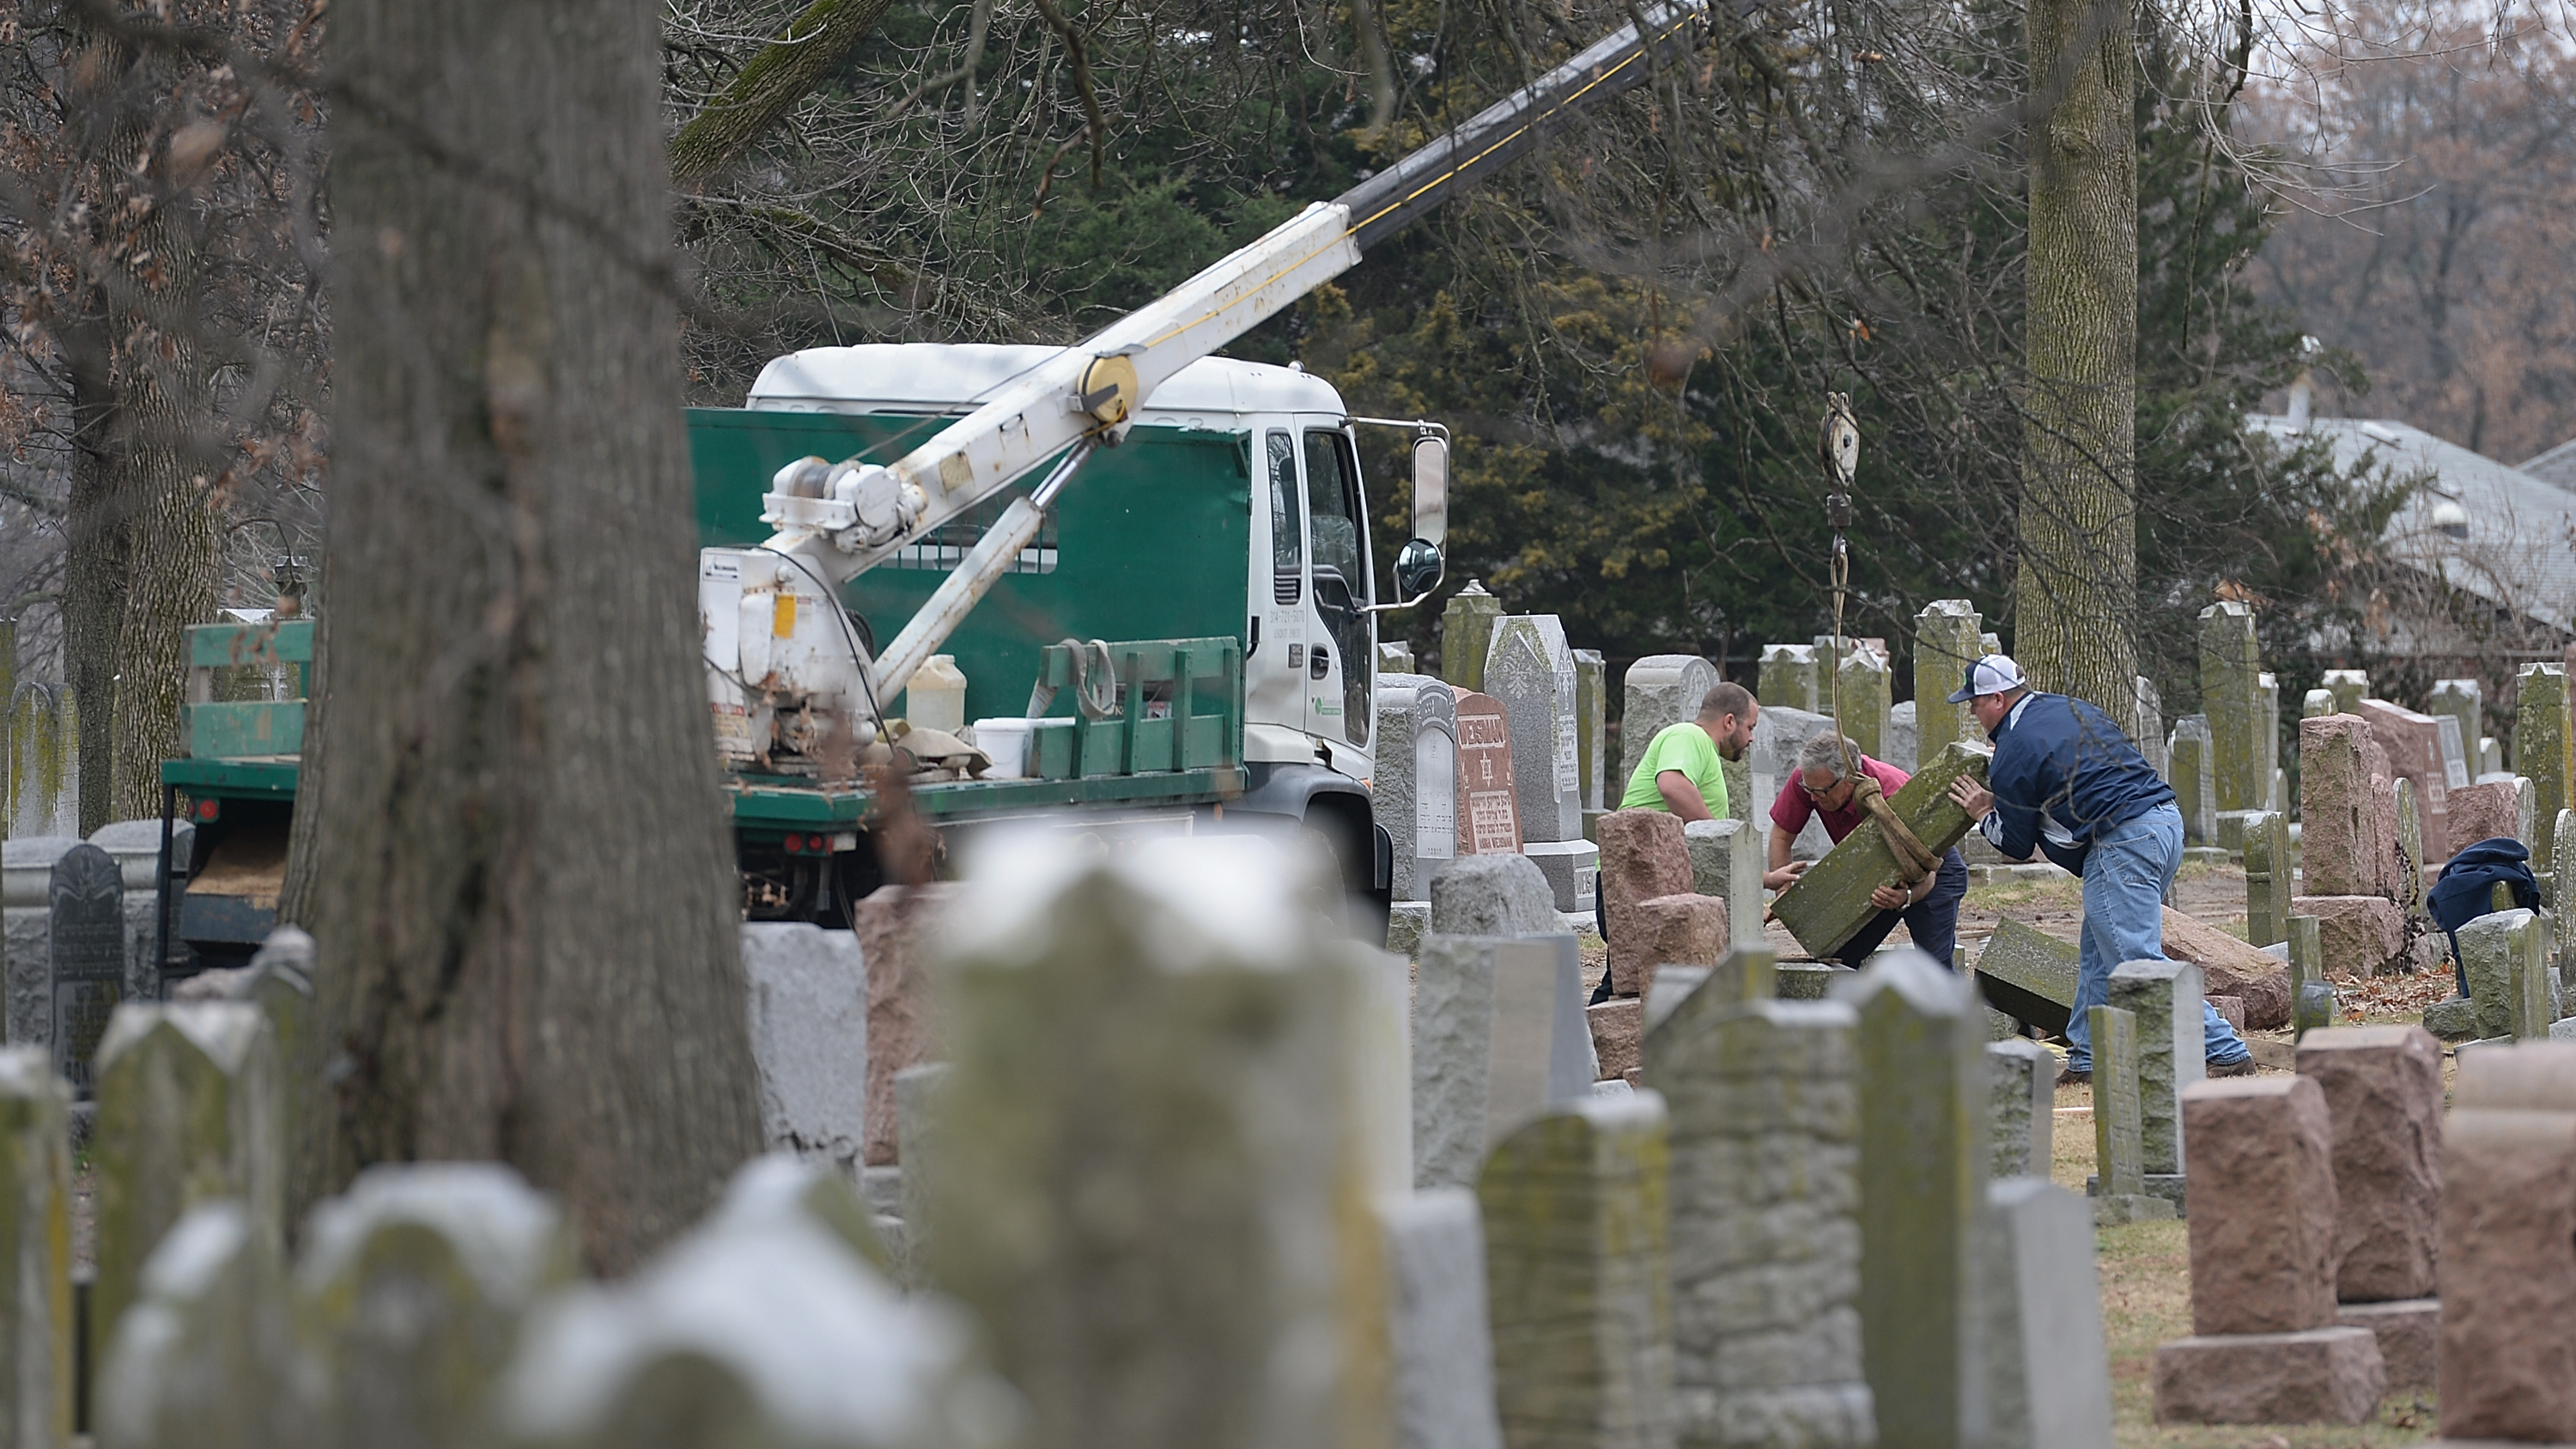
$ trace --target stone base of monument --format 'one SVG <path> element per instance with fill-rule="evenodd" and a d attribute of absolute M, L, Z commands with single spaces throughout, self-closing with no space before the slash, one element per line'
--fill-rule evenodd
<path fill-rule="evenodd" d="M 2366 1328 L 2373 1333 L 2380 1350 L 2388 1393 L 2436 1388 L 2441 1300 L 2435 1297 L 2384 1302 L 2339 1304 L 2338 1326 Z"/>
<path fill-rule="evenodd" d="M 1776 997 L 1785 1000 L 1825 1000 L 1836 978 L 1851 974 L 1852 968 L 1827 962 L 1807 961 L 1802 962 L 1782 961 L 1776 966 Z"/>
<path fill-rule="evenodd" d="M 2476 1004 L 2467 998 L 2455 997 L 2431 1004 L 2424 1011 L 2422 1021 L 2426 1031 L 2445 1041 L 2473 1040 L 2482 1035 Z"/>
<path fill-rule="evenodd" d="M 2178 1216 L 2174 1205 L 2165 1199 L 2145 1194 L 2116 1194 L 2091 1197 L 2095 1226 L 2100 1227 L 2121 1226 L 2144 1222 L 2175 1220 Z"/>
<path fill-rule="evenodd" d="M 2170 1204 L 2171 1213 L 2162 1216 L 2187 1217 L 2186 1178 L 2184 1174 L 2147 1173 L 2143 1175 L 2144 1195 Z M 2098 1200 L 2103 1197 L 2100 1177 L 2088 1176 L 2086 1183 L 2086 1196 Z"/>
<path fill-rule="evenodd" d="M 1589 912 L 1594 902 L 1594 882 L 1599 866 L 1599 846 L 1587 840 L 1527 842 L 1523 845 L 1522 854 L 1537 864 L 1548 881 L 1560 912 Z"/>
<path fill-rule="evenodd" d="M 2160 1423 L 2247 1424 L 2363 1424 L 2373 1416 L 2386 1389 L 2386 1373 L 2374 1335 L 2366 1328 L 2340 1326 L 2287 1333 L 2197 1336 L 2160 1345 L 2153 1371 L 2155 1420 Z"/>
<path fill-rule="evenodd" d="M 2230 857 L 2225 849 L 2214 846 L 2191 846 L 2183 849 L 2182 864 L 2216 865 L 2227 863 Z"/>

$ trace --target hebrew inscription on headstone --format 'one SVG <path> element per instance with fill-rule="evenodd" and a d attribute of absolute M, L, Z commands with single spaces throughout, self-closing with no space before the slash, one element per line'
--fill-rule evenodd
<path fill-rule="evenodd" d="M 53 867 L 49 890 L 52 1011 L 55 1068 L 83 1099 L 93 1094 L 92 1059 L 109 1019 L 122 998 L 125 973 L 123 890 L 119 867 L 105 851 L 85 843 L 66 853 Z"/>
<path fill-rule="evenodd" d="M 1510 740 L 1501 704 L 1490 696 L 1473 692 L 1457 695 L 1459 766 L 1459 848 L 1461 854 L 1502 854 L 1519 852 L 1522 842 L 1518 818 Z"/>

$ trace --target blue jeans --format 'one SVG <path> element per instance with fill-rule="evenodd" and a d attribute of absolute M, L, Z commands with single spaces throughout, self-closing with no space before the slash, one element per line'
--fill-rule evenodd
<path fill-rule="evenodd" d="M 2118 965 L 2132 960 L 2164 959 L 2161 919 L 2162 903 L 2180 865 L 2184 828 L 2177 808 L 2168 802 L 2096 839 L 2086 863 L 2081 885 L 2084 914 L 2077 989 L 2066 1034 L 2070 1045 L 2068 1067 L 2079 1072 L 2091 1070 L 2088 1009 L 2108 1001 L 2108 977 Z M 2247 1060 L 2251 1053 L 2222 1015 L 2204 999 L 2204 1058 L 2209 1065 L 2231 1065 Z"/>

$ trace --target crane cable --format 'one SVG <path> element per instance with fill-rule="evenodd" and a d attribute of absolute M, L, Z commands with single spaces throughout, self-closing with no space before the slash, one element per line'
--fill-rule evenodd
<path fill-rule="evenodd" d="M 1909 891 L 1939 866 L 1939 858 L 1924 846 L 1888 803 L 1877 779 L 1861 768 L 1857 747 L 1845 728 L 1840 705 L 1840 677 L 1845 654 L 1845 624 L 1850 558 L 1846 532 L 1852 520 L 1851 480 L 1843 460 L 1837 458 L 1836 423 L 1854 429 L 1856 458 L 1856 431 L 1847 394 L 1829 392 L 1822 448 L 1830 489 L 1827 501 L 1828 523 L 1834 529 L 1829 564 L 1833 606 L 1832 656 L 1829 675 L 1829 702 L 1846 778 L 1852 783 L 1854 803 L 1880 826 L 1901 881 Z"/>

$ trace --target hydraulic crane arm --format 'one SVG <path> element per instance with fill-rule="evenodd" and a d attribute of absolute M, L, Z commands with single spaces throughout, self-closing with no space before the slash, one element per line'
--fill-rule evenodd
<path fill-rule="evenodd" d="M 782 470 L 762 516 L 780 531 L 765 548 L 795 555 L 834 586 L 863 573 L 957 514 L 994 496 L 1052 458 L 1064 459 L 1042 490 L 1050 499 L 1092 445 L 1115 445 L 1157 386 L 1360 261 L 1363 250 L 1395 235 L 1477 180 L 1525 153 L 1562 121 L 1647 80 L 1659 55 L 1687 51 L 1710 0 L 1665 0 L 1634 22 L 1333 201 L 1318 203 L 1141 309 L 1004 383 L 975 408 L 890 465 L 804 463 Z M 897 693 L 1039 531 L 1046 500 L 1017 499 L 873 663 L 871 681 L 876 699 Z"/>

